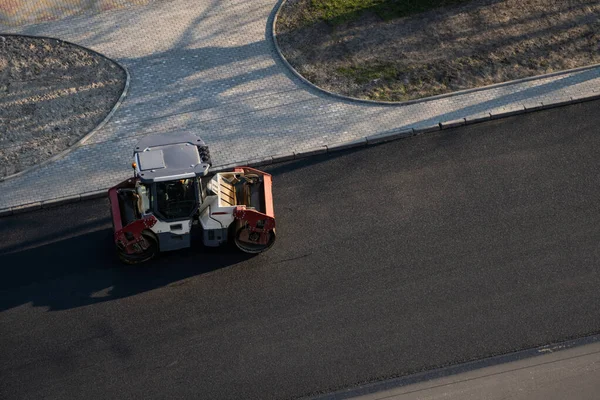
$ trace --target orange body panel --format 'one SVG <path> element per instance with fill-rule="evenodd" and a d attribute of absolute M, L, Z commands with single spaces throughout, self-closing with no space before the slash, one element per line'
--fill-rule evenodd
<path fill-rule="evenodd" d="M 265 209 L 265 214 L 270 217 L 274 219 L 274 212 L 272 190 L 272 176 L 269 174 L 259 170 L 249 167 L 238 167 L 234 169 L 234 172 L 242 173 L 246 173 L 251 172 L 263 176 L 264 191 Z"/>

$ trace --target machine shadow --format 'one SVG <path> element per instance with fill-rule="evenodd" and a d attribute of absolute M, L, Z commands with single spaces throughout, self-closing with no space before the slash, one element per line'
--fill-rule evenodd
<path fill-rule="evenodd" d="M 130 266 L 121 263 L 115 252 L 111 229 L 103 229 L 33 248 L 0 254 L 0 312 L 5 310 L 29 303 L 37 307 L 47 307 L 51 310 L 64 310 L 127 297 L 162 287 L 177 281 L 202 274 L 249 260 L 253 256 L 233 251 L 227 247 L 216 249 L 206 248 L 195 238 L 192 248 L 160 254 L 154 259 L 142 264 Z"/>

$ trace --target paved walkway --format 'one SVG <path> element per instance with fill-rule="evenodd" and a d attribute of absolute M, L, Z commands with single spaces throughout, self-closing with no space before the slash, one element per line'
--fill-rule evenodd
<path fill-rule="evenodd" d="M 419 128 L 462 118 L 472 119 L 479 116 L 572 97 L 592 95 L 600 90 L 600 68 L 404 106 L 369 105 L 340 100 L 311 89 L 290 73 L 277 56 L 270 35 L 270 25 L 277 0 L 157 0 L 148 4 L 134 5 L 103 12 L 97 10 L 52 21 L 20 26 L 0 25 L 0 32 L 49 36 L 80 44 L 102 53 L 126 66 L 132 76 L 129 95 L 108 124 L 82 147 L 60 160 L 11 180 L 0 183 L 0 209 L 105 189 L 130 175 L 130 158 L 133 144 L 143 136 L 156 133 L 189 131 L 199 134 L 211 147 L 215 165 L 221 165 L 344 142 L 401 128 Z"/>

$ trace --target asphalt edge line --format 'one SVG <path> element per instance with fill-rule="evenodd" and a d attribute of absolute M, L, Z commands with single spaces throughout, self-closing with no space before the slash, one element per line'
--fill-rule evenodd
<path fill-rule="evenodd" d="M 600 68 L 600 63 L 539 75 L 508 81 L 480 87 L 467 89 L 449 93 L 401 102 L 380 101 L 356 98 L 343 95 L 329 91 L 318 86 L 308 80 L 297 71 L 287 60 L 283 54 L 277 40 L 276 27 L 279 15 L 284 5 L 289 0 L 280 0 L 279 4 L 275 6 L 275 12 L 271 26 L 271 36 L 275 50 L 283 64 L 300 80 L 306 85 L 320 93 L 349 102 L 364 104 L 383 106 L 390 106 L 399 107 L 431 101 L 488 90 L 514 85 L 531 81 L 540 80 L 558 76 L 571 74 L 593 69 Z"/>
<path fill-rule="evenodd" d="M 297 160 L 319 155 L 330 154 L 346 150 L 373 146 L 388 142 L 399 140 L 428 133 L 439 132 L 443 130 L 464 126 L 521 114 L 530 113 L 553 108 L 600 99 L 600 93 L 588 96 L 575 96 L 546 103 L 542 102 L 529 107 L 525 105 L 496 114 L 486 113 L 473 119 L 467 117 L 450 121 L 444 121 L 431 125 L 418 128 L 408 128 L 404 127 L 390 130 L 385 132 L 344 142 L 339 142 L 299 151 L 292 151 L 285 153 L 237 162 L 219 165 L 210 170 L 215 173 L 242 166 L 256 167 Z M 0 218 L 17 214 L 56 206 L 62 204 L 105 197 L 109 188 L 69 196 L 54 198 L 39 202 L 34 202 L 12 207 L 0 209 Z"/>
<path fill-rule="evenodd" d="M 128 92 L 130 84 L 130 76 L 129 72 L 125 66 L 110 58 L 96 51 L 74 43 L 60 39 L 50 37 L 14 34 L 4 34 L 0 33 L 0 36 L 16 36 L 37 39 L 44 39 L 53 40 L 71 45 L 85 50 L 110 61 L 119 67 L 125 73 L 126 77 L 125 85 L 121 94 L 107 115 L 98 125 L 67 148 L 51 157 L 35 165 L 26 168 L 16 173 L 4 177 L 0 177 L 0 183 L 4 182 L 23 175 L 34 170 L 42 167 L 50 163 L 63 158 L 71 152 L 84 145 L 90 138 L 107 124 L 124 100 Z M 0 216 L 2 216 L 2 211 L 0 208 Z"/>
<path fill-rule="evenodd" d="M 336 390 L 326 393 L 318 393 L 301 396 L 300 399 L 323 400 L 338 400 L 373 394 L 384 391 L 396 389 L 437 379 L 454 376 L 463 373 L 470 372 L 484 368 L 506 364 L 517 361 L 534 358 L 538 356 L 544 355 L 600 342 L 600 334 L 594 334 L 579 338 L 566 340 L 535 347 L 492 356 L 481 359 L 441 367 L 433 369 L 379 381 L 372 382 L 345 389 Z"/>

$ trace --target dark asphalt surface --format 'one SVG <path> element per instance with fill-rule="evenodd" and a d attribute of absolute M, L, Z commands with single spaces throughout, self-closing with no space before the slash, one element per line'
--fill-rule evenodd
<path fill-rule="evenodd" d="M 167 254 L 146 267 L 122 267 L 114 257 L 107 203 L 105 199 L 0 219 L 0 399 L 204 398 L 209 399 L 287 398 L 306 395 L 600 332 L 599 217 L 600 102 L 591 102 L 412 138 L 367 149 L 266 167 L 273 175 L 279 241 L 267 254 L 250 258 L 223 250 L 208 252 L 198 249 Z"/>

